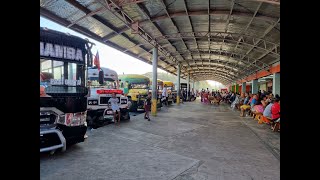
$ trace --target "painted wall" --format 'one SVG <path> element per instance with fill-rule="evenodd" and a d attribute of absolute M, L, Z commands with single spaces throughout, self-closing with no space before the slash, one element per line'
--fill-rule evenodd
<path fill-rule="evenodd" d="M 267 83 L 261 83 L 259 86 L 259 90 L 263 91 L 263 90 L 267 91 Z"/>

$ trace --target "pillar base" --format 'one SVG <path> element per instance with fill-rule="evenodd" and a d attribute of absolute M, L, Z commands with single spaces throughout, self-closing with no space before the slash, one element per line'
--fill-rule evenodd
<path fill-rule="evenodd" d="M 178 106 L 180 103 L 180 96 L 177 96 L 176 103 Z"/>
<path fill-rule="evenodd" d="M 157 114 L 157 99 L 152 99 L 151 113 L 152 116 L 156 116 Z"/>

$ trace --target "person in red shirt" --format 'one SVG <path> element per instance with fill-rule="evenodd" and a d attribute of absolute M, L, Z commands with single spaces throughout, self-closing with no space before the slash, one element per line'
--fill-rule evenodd
<path fill-rule="evenodd" d="M 276 121 L 279 117 L 280 119 L 280 107 L 279 100 L 280 102 L 279 98 L 276 98 L 271 108 L 271 117 L 273 121 Z"/>

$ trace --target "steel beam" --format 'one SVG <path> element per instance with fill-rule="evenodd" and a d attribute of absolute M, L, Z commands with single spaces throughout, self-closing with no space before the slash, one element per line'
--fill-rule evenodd
<path fill-rule="evenodd" d="M 169 14 L 171 18 L 185 16 L 205 16 L 208 14 L 207 9 L 203 9 L 205 10 L 189 11 L 187 15 L 184 11 L 174 12 L 173 12 Z M 226 9 L 222 10 L 212 10 L 210 11 L 210 15 L 215 16 L 226 16 L 230 14 L 230 9 Z M 256 16 L 257 20 L 266 21 L 270 21 L 272 22 L 277 20 L 277 17 L 268 16 L 266 15 L 259 14 Z M 232 14 L 234 16 L 247 18 L 251 18 L 252 17 L 252 13 L 237 11 L 233 11 Z M 162 15 L 160 16 L 153 17 L 152 16 L 151 21 L 155 21 L 154 22 L 168 19 L 168 16 L 166 15 Z M 143 21 L 139 21 L 139 23 L 143 23 L 147 20 L 141 20 Z"/>
<path fill-rule="evenodd" d="M 155 37 L 156 40 L 168 39 L 172 38 L 175 39 L 180 37 L 188 38 L 192 39 L 194 37 L 199 38 L 214 37 L 218 37 L 221 39 L 224 37 L 228 38 L 235 41 L 238 41 L 239 37 L 244 37 L 248 40 L 243 39 L 241 40 L 247 44 L 253 45 L 257 44 L 257 41 L 263 41 L 261 42 L 266 43 L 267 46 L 275 46 L 279 47 L 281 45 L 258 37 L 257 36 L 253 36 L 246 34 L 235 33 L 227 32 L 215 31 L 211 32 L 203 31 L 199 31 L 197 32 L 184 32 L 169 34 L 162 36 Z"/>
<path fill-rule="evenodd" d="M 148 18 L 146 19 L 150 19 L 150 15 L 151 17 L 150 13 L 146 7 L 142 4 L 137 4 L 137 5 L 140 9 L 140 11 Z M 153 25 L 161 34 L 162 35 L 164 35 L 164 33 L 160 27 L 154 22 L 150 21 L 151 25 L 152 23 Z M 173 46 L 172 41 L 171 43 L 168 39 L 167 41 L 170 43 L 168 44 L 174 47 L 176 50 L 177 52 L 177 48 L 174 46 Z M 182 38 L 181 40 L 184 42 Z M 186 44 L 185 45 L 187 48 Z M 140 56 L 139 54 L 138 56 Z"/>
<path fill-rule="evenodd" d="M 276 22 L 267 28 L 261 37 L 258 37 L 261 39 L 265 37 L 280 21 L 280 17 Z M 247 55 L 255 48 L 253 47 L 247 51 L 246 54 Z M 255 45 L 254 43 L 255 46 L 259 44 L 258 43 L 261 41 L 259 39 L 256 43 L 255 41 Z M 241 79 L 245 76 L 249 75 L 247 74 L 249 73 L 245 74 L 241 77 L 239 78 Z M 265 66 L 267 67 L 263 67 L 266 68 L 270 66 Z M 279 56 L 280 58 L 280 55 Z"/>
<path fill-rule="evenodd" d="M 198 32 L 191 33 L 189 32 L 187 33 L 181 33 L 173 34 L 157 37 L 155 37 L 156 40 L 169 39 L 181 39 L 179 38 L 187 39 L 195 38 L 199 39 L 203 38 L 204 39 L 210 38 L 211 39 L 216 40 L 219 42 L 224 40 L 230 42 L 234 43 L 234 44 L 238 43 L 238 40 L 231 34 L 229 34 L 224 37 L 224 34 L 219 32 L 220 33 L 214 33 L 216 32 L 210 33 L 210 37 L 208 37 L 208 33 Z M 239 44 L 247 45 L 253 49 L 255 48 L 259 49 L 263 51 L 266 51 L 273 54 L 277 56 L 281 56 L 280 55 L 278 52 L 274 52 L 271 50 L 267 49 L 263 47 L 258 46 L 258 43 L 254 43 L 254 39 L 253 38 L 253 43 L 246 41 L 240 41 Z M 281 46 L 274 43 L 268 42 L 259 38 L 255 39 L 260 42 L 261 41 L 262 41 L 267 44 L 267 43 L 273 46 Z M 192 35 L 193 33 L 194 35 L 194 36 Z"/>
<path fill-rule="evenodd" d="M 201 78 L 202 76 L 206 76 L 219 77 L 229 81 L 234 81 L 234 77 L 226 76 L 224 72 L 223 74 L 219 72 L 215 73 L 216 72 L 203 72 L 201 73 L 192 73 L 191 76 L 192 74 L 195 78 L 199 78 L 199 77 Z"/>
<path fill-rule="evenodd" d="M 228 61 L 232 60 L 234 61 L 238 61 L 242 60 L 242 63 L 247 65 L 246 69 L 248 69 L 249 66 L 254 66 L 258 68 L 262 68 L 262 66 L 259 66 L 255 64 L 251 64 L 251 60 L 255 60 L 255 59 L 247 57 L 245 62 L 243 59 L 241 59 L 243 55 L 239 54 L 232 53 L 220 51 L 211 51 L 211 53 L 209 54 L 209 52 L 207 51 L 200 51 L 200 52 L 202 55 L 213 55 L 221 57 L 225 57 L 225 59 L 220 59 L 223 61 Z M 190 53 L 197 54 L 198 52 L 194 52 L 190 51 L 192 52 L 185 52 L 181 54 L 183 55 Z M 204 59 L 212 60 L 212 58 L 202 58 L 197 60 L 203 61 L 201 60 Z M 232 59 L 230 59 L 228 55 L 229 55 L 231 54 Z M 177 56 L 175 55 L 174 55 L 172 56 Z"/>
<path fill-rule="evenodd" d="M 233 79 L 228 77 L 229 76 L 226 76 L 223 74 L 205 73 L 194 73 L 193 75 L 198 79 L 202 78 L 203 77 L 218 77 L 227 81 L 231 82 L 235 81 Z"/>
<path fill-rule="evenodd" d="M 215 76 L 216 77 L 209 75 L 207 76 L 202 76 L 195 79 L 197 81 L 212 80 L 219 82 L 224 85 L 228 84 L 232 81 L 228 80 L 227 80 L 223 78 Z"/>
<path fill-rule="evenodd" d="M 269 3 L 275 5 L 280 5 L 280 0 L 250 0 L 252 1 L 256 1 L 260 2 Z"/>
<path fill-rule="evenodd" d="M 101 0 L 95 0 L 98 2 L 105 8 L 110 11 L 113 15 L 123 22 L 128 28 L 132 29 L 131 25 L 134 21 L 122 10 L 122 8 L 117 5 L 114 1 L 110 0 L 105 0 L 105 2 L 104 2 Z M 139 28 L 139 33 L 138 35 L 144 40 L 154 47 L 157 47 L 159 52 L 160 52 L 165 56 L 163 57 L 168 57 L 170 56 L 170 52 L 168 52 L 160 45 L 147 33 L 140 27 Z M 178 61 L 174 58 L 171 59 L 176 63 Z M 148 52 L 150 50 L 145 49 L 144 50 Z M 133 44 L 141 44 L 137 42 Z M 117 11 L 114 10 L 114 8 L 117 8 Z"/>
<path fill-rule="evenodd" d="M 245 28 L 245 29 L 241 31 L 239 39 L 237 41 L 236 45 L 233 49 L 232 51 L 236 51 L 235 50 L 238 46 L 241 40 L 242 38 L 243 40 L 242 36 L 247 30 L 250 26 L 254 19 L 257 14 L 257 13 L 259 10 L 262 4 L 262 2 L 258 4 L 258 6 L 255 11 L 252 18 L 251 18 L 249 22 Z M 243 60 L 241 60 L 235 65 L 237 65 Z M 229 59 L 231 57 L 230 55 Z"/>
<path fill-rule="evenodd" d="M 162 6 L 162 7 L 166 13 L 171 22 L 175 28 L 177 33 L 181 32 L 180 31 L 178 28 L 178 27 L 175 23 L 170 16 L 166 6 L 164 2 L 162 1 L 164 0 L 160 0 L 160 2 Z M 181 37 L 180 39 L 183 43 L 186 48 L 188 49 L 188 47 L 185 42 Z M 176 50 L 177 52 L 177 48 L 176 47 L 172 45 Z M 184 59 L 183 57 L 180 58 Z M 187 62 L 188 64 L 190 63 L 188 62 Z"/>
<path fill-rule="evenodd" d="M 120 35 L 124 33 L 124 32 L 128 30 L 127 26 L 124 26 L 118 29 L 120 30 L 116 32 L 114 31 L 103 37 L 104 42 L 105 41 L 108 41 L 112 38 L 118 35 Z"/>

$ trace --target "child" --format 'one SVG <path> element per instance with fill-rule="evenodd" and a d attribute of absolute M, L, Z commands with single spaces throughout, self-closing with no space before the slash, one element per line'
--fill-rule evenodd
<path fill-rule="evenodd" d="M 111 107 L 114 115 L 114 119 L 115 125 L 117 122 L 120 123 L 120 118 L 121 116 L 119 107 L 118 102 L 119 104 L 119 100 L 120 99 L 116 98 L 116 94 L 114 93 L 112 93 L 112 98 L 110 98 L 108 102 L 111 103 Z M 116 114 L 118 111 L 118 121 L 116 121 Z"/>
<path fill-rule="evenodd" d="M 150 121 L 149 114 L 149 112 L 151 108 L 151 92 L 149 92 L 147 98 L 146 97 L 144 108 L 145 106 L 145 113 L 144 118 L 147 119 L 149 120 L 147 121 Z"/>

